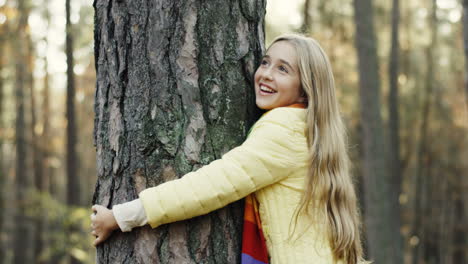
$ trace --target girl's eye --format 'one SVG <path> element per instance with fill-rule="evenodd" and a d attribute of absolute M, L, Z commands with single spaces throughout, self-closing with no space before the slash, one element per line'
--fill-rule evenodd
<path fill-rule="evenodd" d="M 261 65 L 267 65 L 268 63 L 264 58 L 261 62 Z"/>
<path fill-rule="evenodd" d="M 288 73 L 288 70 L 283 66 L 279 66 L 279 70 L 282 71 L 286 73 Z"/>

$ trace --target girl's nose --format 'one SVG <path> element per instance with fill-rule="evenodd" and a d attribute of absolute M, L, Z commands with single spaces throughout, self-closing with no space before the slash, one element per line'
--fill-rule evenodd
<path fill-rule="evenodd" d="M 264 70 L 262 75 L 263 79 L 270 80 L 272 80 L 273 79 L 272 72 L 270 67 L 269 67 Z"/>

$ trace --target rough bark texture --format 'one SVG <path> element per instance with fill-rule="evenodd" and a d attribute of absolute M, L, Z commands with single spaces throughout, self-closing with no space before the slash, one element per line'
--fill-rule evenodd
<path fill-rule="evenodd" d="M 16 110 L 15 133 L 16 152 L 15 187 L 16 200 L 15 229 L 13 237 L 13 245 L 14 253 L 13 264 L 22 264 L 30 262 L 28 255 L 30 247 L 29 246 L 30 232 L 28 227 L 29 221 L 26 215 L 27 204 L 26 203 L 28 184 L 26 160 L 27 160 L 26 141 L 25 106 L 26 74 L 26 67 L 27 63 L 26 56 L 26 48 L 24 44 L 26 41 L 26 30 L 28 15 L 25 0 L 18 0 L 18 9 L 19 15 L 18 19 L 17 34 L 15 45 L 15 72 L 15 90 Z"/>
<path fill-rule="evenodd" d="M 378 72 L 377 45 L 373 24 L 373 12 L 371 0 L 354 0 L 354 4 L 356 28 L 356 43 L 358 54 L 360 93 L 361 119 L 363 130 L 362 140 L 364 157 L 363 166 L 363 177 L 365 192 L 365 218 L 368 247 L 371 259 L 378 263 L 402 263 L 401 250 L 395 242 L 400 239 L 399 230 L 394 230 L 393 222 L 399 215 L 394 210 L 396 202 L 390 192 L 390 182 L 385 155 L 383 126 L 380 111 L 380 81 Z"/>
<path fill-rule="evenodd" d="M 138 191 L 179 177 L 208 163 L 242 142 L 258 114 L 254 108 L 253 76 L 256 64 L 262 54 L 264 39 L 263 24 L 265 1 L 202 1 L 198 0 L 178 1 L 165 0 L 161 1 L 146 0 L 116 1 L 95 0 L 94 4 L 96 12 L 95 23 L 95 51 L 97 75 L 97 87 L 95 101 L 95 143 L 97 151 L 97 163 L 98 179 L 93 201 L 108 207 L 137 198 Z M 238 263 L 240 259 L 240 250 L 242 227 L 242 203 L 235 203 L 213 213 L 185 221 L 162 226 L 154 230 L 144 227 L 125 234 L 117 232 L 102 246 L 98 247 L 97 263 Z"/>

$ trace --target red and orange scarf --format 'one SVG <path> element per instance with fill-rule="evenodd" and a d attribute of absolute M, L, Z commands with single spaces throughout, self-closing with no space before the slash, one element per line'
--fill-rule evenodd
<path fill-rule="evenodd" d="M 241 264 L 268 264 L 269 260 L 267 248 L 265 239 L 262 228 L 260 216 L 258 210 L 258 202 L 256 198 L 254 193 L 248 195 L 245 199 L 244 220 L 242 245 Z M 287 107 L 302 108 L 306 108 L 306 105 L 302 104 L 294 104 Z"/>

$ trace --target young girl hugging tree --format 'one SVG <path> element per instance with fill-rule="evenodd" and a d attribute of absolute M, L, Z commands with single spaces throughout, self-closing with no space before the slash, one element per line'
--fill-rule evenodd
<path fill-rule="evenodd" d="M 115 206 L 111 210 L 99 205 L 93 205 L 92 233 L 96 238 L 94 246 L 104 242 L 116 228 L 126 232 L 136 227 L 148 224 L 155 228 L 163 224 L 187 219 L 208 213 L 247 196 L 245 219 L 259 220 L 261 242 L 266 243 L 267 255 L 262 257 L 247 248 L 252 242 L 244 232 L 242 263 L 269 263 L 278 264 L 301 263 L 327 264 L 331 263 L 354 264 L 363 262 L 360 235 L 360 217 L 352 178 L 349 171 L 346 134 L 336 98 L 333 73 L 327 56 L 318 43 L 313 39 L 299 35 L 287 34 L 275 39 L 263 57 L 255 75 L 255 93 L 257 106 L 267 111 L 254 125 L 244 143 L 228 152 L 220 159 L 182 177 L 142 191 L 138 199 Z M 257 218 L 247 211 L 254 207 Z M 248 226 L 244 225 L 245 233 Z"/>

